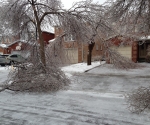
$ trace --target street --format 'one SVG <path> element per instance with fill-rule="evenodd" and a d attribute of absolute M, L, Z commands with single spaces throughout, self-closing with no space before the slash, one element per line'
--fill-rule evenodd
<path fill-rule="evenodd" d="M 132 113 L 127 109 L 127 105 L 124 96 L 125 93 L 127 93 L 141 85 L 148 86 L 149 82 L 149 77 L 143 76 L 139 77 L 134 75 L 125 75 L 127 74 L 122 75 L 114 74 L 115 75 L 109 74 L 99 74 L 93 73 L 96 69 L 93 69 L 87 73 L 83 73 L 79 74 L 79 73 L 74 74 L 71 78 L 73 82 L 71 84 L 68 90 L 62 90 L 58 92 L 54 93 L 44 93 L 40 94 L 36 93 L 17 93 L 7 90 L 0 93 L 0 125 L 61 125 L 150 125 L 150 112 L 145 112 L 141 114 L 136 114 Z M 102 67 L 98 67 L 97 70 L 98 70 Z"/>
<path fill-rule="evenodd" d="M 146 113 L 139 115 L 133 114 L 127 110 L 126 105 L 122 96 L 116 94 L 113 98 L 113 96 L 102 95 L 98 93 L 86 93 L 71 91 L 64 91 L 53 94 L 13 94 L 7 90 L 6 92 L 1 93 L 0 100 L 0 124 L 3 125 L 59 125 L 149 125 L 150 121 L 150 116 Z"/>

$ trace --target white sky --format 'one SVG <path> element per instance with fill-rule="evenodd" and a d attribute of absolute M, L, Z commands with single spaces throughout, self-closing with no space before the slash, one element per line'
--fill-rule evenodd
<path fill-rule="evenodd" d="M 82 1 L 80 0 L 61 0 L 62 3 L 66 9 L 70 8 L 74 2 Z M 98 3 L 102 4 L 107 0 L 93 0 L 93 2 L 100 2 Z"/>

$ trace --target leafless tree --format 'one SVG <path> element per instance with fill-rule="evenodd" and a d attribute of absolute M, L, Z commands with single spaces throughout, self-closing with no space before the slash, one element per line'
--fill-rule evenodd
<path fill-rule="evenodd" d="M 148 0 L 116 0 L 111 7 L 110 12 L 109 10 L 110 14 L 111 20 L 119 22 L 117 24 L 121 26 L 123 27 L 121 28 L 125 28 L 125 32 L 124 33 L 125 35 L 138 36 L 138 38 L 145 35 L 147 36 L 150 35 L 150 1 Z M 150 105 L 149 107 L 150 101 L 150 89 L 145 87 L 140 87 L 136 90 L 127 95 L 127 101 L 129 105 L 129 109 L 133 112 L 140 113 L 146 110 L 146 109 L 150 109 Z M 149 61 L 149 56 L 148 59 Z"/>
<path fill-rule="evenodd" d="M 126 34 L 128 33 L 134 35 L 136 32 L 136 35 L 149 35 L 150 31 L 150 21 L 149 23 L 150 17 L 150 1 L 148 0 L 116 0 L 113 4 L 109 12 L 111 12 L 111 14 L 113 18 L 110 18 L 114 21 L 115 21 L 119 22 L 117 23 L 118 25 L 121 24 L 126 30 Z"/>
<path fill-rule="evenodd" d="M 96 38 L 104 47 L 106 52 L 109 57 L 114 59 L 115 64 L 119 65 L 120 68 L 127 68 L 131 67 L 130 62 L 132 62 L 123 58 L 117 58 L 119 54 L 112 50 L 108 41 L 106 41 L 107 38 L 115 35 L 115 30 L 111 27 L 111 23 L 109 22 L 105 12 L 107 8 L 101 5 L 94 3 L 90 0 L 78 2 L 73 5 L 70 9 L 66 10 L 67 9 L 62 9 L 60 0 L 9 0 L 6 6 L 7 12 L 5 18 L 7 22 L 8 18 L 9 20 L 8 26 L 10 26 L 11 31 L 17 35 L 19 34 L 21 37 L 25 36 L 29 36 L 23 38 L 30 40 L 30 44 L 34 45 L 34 52 L 31 48 L 35 55 L 29 59 L 27 64 L 22 64 L 12 73 L 10 78 L 8 82 L 12 80 L 14 82 L 10 85 L 5 88 L 14 90 L 23 91 L 43 91 L 56 90 L 61 88 L 65 85 L 68 85 L 69 81 L 68 80 L 60 69 L 55 61 L 54 56 L 54 50 L 59 50 L 60 53 L 62 49 L 62 44 L 64 37 L 70 35 L 74 36 L 78 44 L 83 42 L 89 44 L 93 44 Z M 55 26 L 59 26 L 63 31 L 55 41 L 55 44 L 51 44 L 49 52 L 48 49 L 45 49 L 44 43 L 42 35 L 42 30 L 46 25 Z M 40 45 L 38 46 L 36 42 L 38 37 Z M 121 59 L 121 64 L 119 63 Z"/>
<path fill-rule="evenodd" d="M 4 18 L 3 20 L 5 13 L 6 15 L 7 10 L 5 9 L 5 5 L 6 3 L 5 2 L 1 2 L 0 11 L 0 16 L 1 14 L 0 19 L 0 39 L 1 41 L 5 41 L 5 38 L 10 36 L 10 31 L 7 24 L 8 24 L 9 20 L 8 21 L 4 21 Z M 12 34 L 11 33 L 11 35 L 12 35 Z"/>

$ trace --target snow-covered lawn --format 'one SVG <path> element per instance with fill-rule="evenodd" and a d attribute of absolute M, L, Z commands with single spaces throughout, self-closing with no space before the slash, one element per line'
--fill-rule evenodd
<path fill-rule="evenodd" d="M 63 71 L 69 73 L 67 72 L 71 73 L 75 73 L 74 72 L 78 73 L 82 73 L 89 70 L 90 69 L 92 69 L 98 66 L 105 64 L 105 61 L 100 61 L 102 62 L 99 61 L 95 61 L 97 62 L 92 62 L 92 65 L 87 65 L 87 63 L 80 63 L 67 66 L 63 67 L 62 68 Z"/>
<path fill-rule="evenodd" d="M 101 65 L 100 67 L 96 68 L 93 69 L 88 72 L 89 73 L 95 74 L 99 74 L 114 75 L 124 75 L 139 76 L 150 76 L 150 63 L 140 63 L 138 64 L 142 67 L 135 69 L 131 69 L 127 70 L 117 69 L 112 66 L 114 65 L 109 64 Z"/>
<path fill-rule="evenodd" d="M 54 93 L 17 93 L 7 90 L 0 93 L 0 125 L 150 125 L 150 113 L 148 112 L 143 113 L 140 115 L 134 114 L 128 111 L 127 108 L 126 103 L 124 99 L 124 95 L 119 91 L 124 88 L 127 92 L 130 87 L 134 89 L 135 86 L 139 86 L 139 82 L 143 82 L 140 85 L 148 84 L 150 80 L 149 74 L 150 70 L 150 64 L 142 63 L 145 67 L 138 69 L 134 69 L 127 71 L 119 70 L 114 68 L 107 64 L 101 65 L 100 62 L 94 62 L 91 67 L 83 63 L 67 66 L 62 68 L 63 71 L 72 75 L 71 79 L 79 77 L 79 82 L 73 82 L 70 86 L 69 90 L 64 90 Z M 0 81 L 1 83 L 7 78 L 8 72 L 13 69 L 8 69 L 4 67 L 0 67 Z M 86 73 L 83 73 L 91 68 L 94 68 Z M 130 80 L 130 83 L 126 84 L 126 80 Z M 125 85 L 130 85 L 129 88 Z M 106 82 L 103 81 L 106 80 Z"/>

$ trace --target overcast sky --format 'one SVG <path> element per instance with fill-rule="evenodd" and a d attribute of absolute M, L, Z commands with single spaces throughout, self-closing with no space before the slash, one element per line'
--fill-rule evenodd
<path fill-rule="evenodd" d="M 66 9 L 70 8 L 74 2 L 80 1 L 82 0 L 61 0 L 62 3 Z M 107 0 L 92 0 L 95 2 L 99 2 L 101 4 L 105 2 Z"/>

